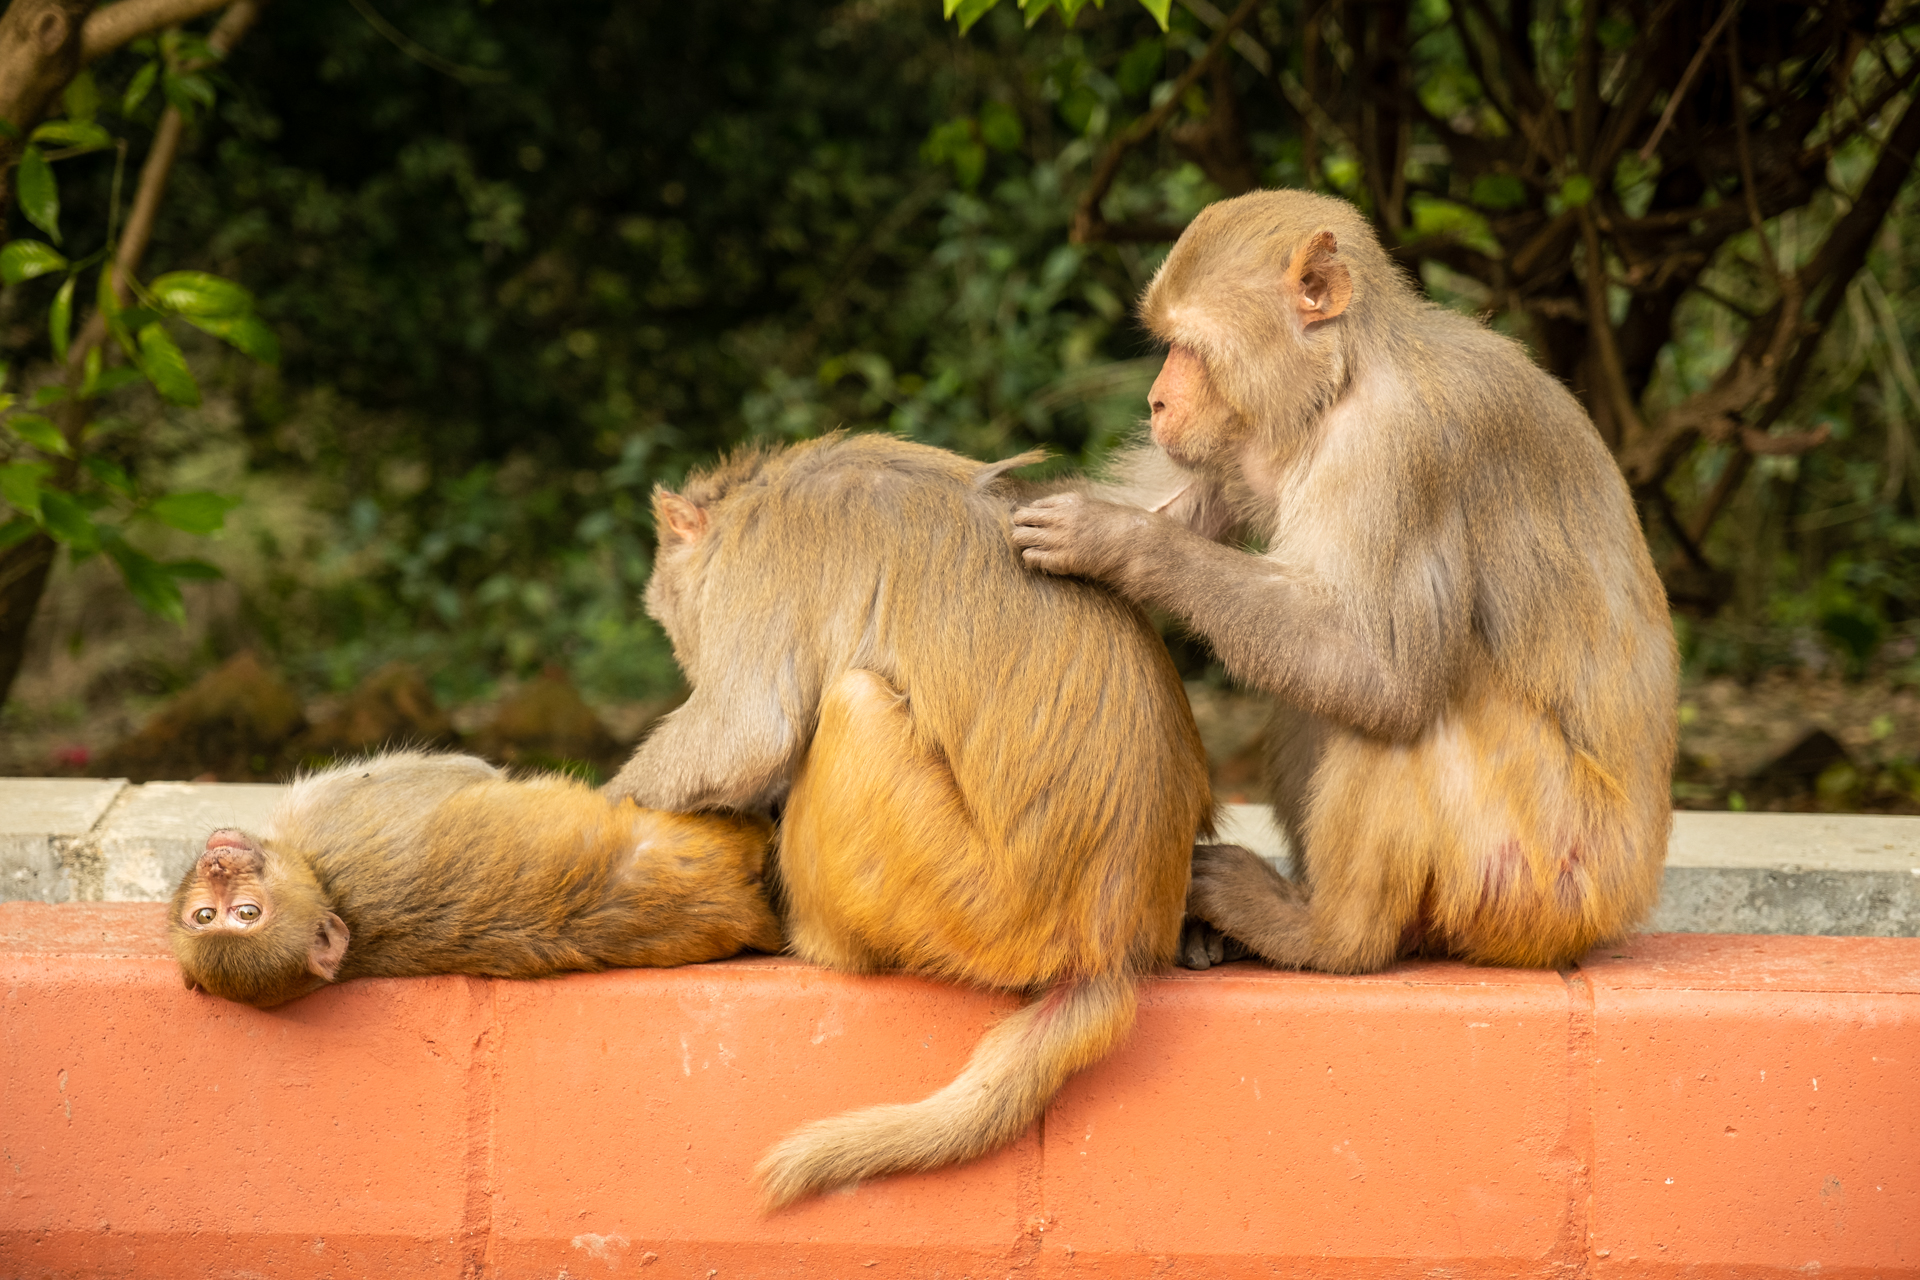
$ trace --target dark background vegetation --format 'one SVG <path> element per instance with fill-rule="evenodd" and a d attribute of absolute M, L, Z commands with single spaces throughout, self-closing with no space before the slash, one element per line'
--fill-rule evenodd
<path fill-rule="evenodd" d="M 271 5 L 219 75 L 220 101 L 190 129 L 143 272 L 210 269 L 249 286 L 285 352 L 274 369 L 207 342 L 187 352 L 209 396 L 192 410 L 123 392 L 109 449 L 134 475 L 244 498 L 218 539 L 176 547 L 219 564 L 227 581 L 189 585 L 185 628 L 145 619 L 99 560 L 57 569 L 4 717 L 9 769 L 82 768 L 162 700 L 243 650 L 283 675 L 313 721 L 386 663 L 413 662 L 458 728 L 539 673 L 564 674 L 625 738 L 675 692 L 672 656 L 637 604 L 652 549 L 647 494 L 738 441 L 806 437 L 837 426 L 892 430 L 989 458 L 1044 444 L 1067 465 L 1092 465 L 1133 430 L 1159 358 L 1129 313 L 1176 227 L 1211 199 L 1255 186 L 1308 186 L 1357 200 L 1435 297 L 1511 331 L 1582 395 L 1627 468 L 1674 598 L 1689 678 L 1681 801 L 1912 808 L 1920 801 L 1919 387 L 1908 356 L 1920 238 L 1906 134 L 1916 64 L 1900 5 L 1745 5 L 1686 81 L 1721 6 L 1545 3 L 1262 3 L 1244 15 L 1243 39 L 1178 87 L 1226 17 L 1211 5 L 1174 6 L 1169 34 L 1129 0 L 1026 28 L 1010 3 L 961 36 L 932 0 L 565 3 L 392 0 L 380 12 L 447 67 L 411 58 L 345 0 Z M 59 167 L 74 252 L 104 236 L 113 159 L 104 152 Z M 0 337 L 17 372 L 47 361 L 47 280 L 0 295 Z M 1816 268 L 1891 150 L 1906 158 L 1853 263 Z M 1205 708 L 1224 698 L 1204 653 L 1173 637 Z M 1766 356 L 1782 393 L 1738 403 L 1737 371 Z M 1813 726 L 1832 742 L 1785 775 L 1768 760 Z M 113 123 L 139 154 L 159 103 Z M 94 68 L 110 101 L 138 63 L 130 55 Z M 1682 82 L 1686 90 L 1650 161 L 1637 155 Z M 1132 149 L 1112 150 L 1129 126 L 1164 102 L 1168 108 Z"/>

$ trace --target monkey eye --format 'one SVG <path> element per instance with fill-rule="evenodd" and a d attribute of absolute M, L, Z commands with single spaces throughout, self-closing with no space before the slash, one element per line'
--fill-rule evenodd
<path fill-rule="evenodd" d="M 192 912 L 192 919 L 197 924 L 204 925 L 212 923 L 216 915 L 215 909 L 208 907 L 202 907 Z"/>
<path fill-rule="evenodd" d="M 245 904 L 235 908 L 234 915 L 243 921 L 250 922 L 257 919 L 261 914 L 260 909 L 257 905 Z"/>

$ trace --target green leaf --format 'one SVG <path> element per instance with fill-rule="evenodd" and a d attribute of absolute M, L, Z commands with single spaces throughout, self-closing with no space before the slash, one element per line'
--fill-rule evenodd
<path fill-rule="evenodd" d="M 102 313 L 110 319 L 118 314 L 123 308 L 117 292 L 113 287 L 113 281 L 116 271 L 113 263 L 109 263 L 101 269 L 96 282 L 96 305 Z"/>
<path fill-rule="evenodd" d="M 93 393 L 90 389 L 96 386 L 100 377 L 102 358 L 101 349 L 97 345 L 88 349 L 83 360 L 83 373 L 82 394 L 83 398 L 90 398 Z"/>
<path fill-rule="evenodd" d="M 36 389 L 31 398 L 32 405 L 37 409 L 63 402 L 68 399 L 69 393 L 67 387 L 62 384 L 47 384 Z"/>
<path fill-rule="evenodd" d="M 81 553 L 89 553 L 100 549 L 100 538 L 95 525 L 85 508 L 69 494 L 58 490 L 46 489 L 41 493 L 41 511 L 43 526 L 54 539 Z"/>
<path fill-rule="evenodd" d="M 17 511 L 38 521 L 41 517 L 41 503 L 43 491 L 40 487 L 40 479 L 50 473 L 52 467 L 39 461 L 0 466 L 0 498 Z"/>
<path fill-rule="evenodd" d="M 120 465 L 110 459 L 96 455 L 89 455 L 82 459 L 82 464 L 99 482 L 129 498 L 134 496 L 134 488 L 131 479 Z"/>
<path fill-rule="evenodd" d="M 141 329 L 162 319 L 162 313 L 150 307 L 134 306 L 119 313 L 117 320 L 131 332 L 137 332 Z"/>
<path fill-rule="evenodd" d="M 46 232 L 56 246 L 62 242 L 58 222 L 60 209 L 57 186 L 51 166 L 37 147 L 30 144 L 23 150 L 16 177 L 16 193 L 21 208 L 28 220 Z"/>
<path fill-rule="evenodd" d="M 137 71 L 129 84 L 122 101 L 121 114 L 130 116 L 151 91 L 159 70 L 158 61 L 148 61 Z"/>
<path fill-rule="evenodd" d="M 64 363 L 67 357 L 70 343 L 73 297 L 78 277 L 70 275 L 57 292 L 49 313 L 49 333 L 56 362 Z"/>
<path fill-rule="evenodd" d="M 1028 29 L 1032 28 L 1046 12 L 1054 6 L 1056 0 L 1019 0 L 1020 7 L 1023 11 L 1025 24 Z"/>
<path fill-rule="evenodd" d="M 195 107 L 211 107 L 215 100 L 215 91 L 211 81 L 202 75 L 192 73 L 180 75 L 168 73 L 163 76 L 162 89 L 169 103 L 191 119 Z"/>
<path fill-rule="evenodd" d="M 147 324 L 138 330 L 140 368 L 161 396 L 170 403 L 188 406 L 200 403 L 200 393 L 181 352 L 158 321 Z"/>
<path fill-rule="evenodd" d="M 3 550 L 23 540 L 32 534 L 38 527 L 34 521 L 25 517 L 18 517 L 0 526 L 0 550 Z"/>
<path fill-rule="evenodd" d="M 946 16 L 957 21 L 960 34 L 965 35 L 970 28 L 997 5 L 998 0 L 945 0 Z"/>
<path fill-rule="evenodd" d="M 72 78 L 62 92 L 62 101 L 67 115 L 75 121 L 90 123 L 98 113 L 101 97 L 97 82 L 90 70 L 83 69 Z"/>
<path fill-rule="evenodd" d="M 1575 174 L 1564 181 L 1559 191 L 1559 199 L 1565 208 L 1578 208 L 1589 203 L 1593 195 L 1593 183 L 1585 174 Z"/>
<path fill-rule="evenodd" d="M 29 239 L 17 239 L 0 248 L 0 278 L 11 284 L 17 284 L 29 279 L 67 269 L 69 262 L 61 253 L 41 241 Z"/>
<path fill-rule="evenodd" d="M 165 562 L 162 567 L 177 580 L 190 581 L 214 581 L 223 580 L 226 575 L 217 567 L 204 561 L 188 559 Z"/>
<path fill-rule="evenodd" d="M 1168 29 L 1171 4 L 1171 0 L 1140 0 L 1143 6 L 1155 20 L 1163 32 Z"/>
<path fill-rule="evenodd" d="M 239 505 L 239 500 L 210 492 L 171 493 L 155 500 L 148 509 L 149 514 L 169 526 L 191 534 L 206 535 L 222 529 L 227 512 Z"/>
<path fill-rule="evenodd" d="M 106 540 L 106 550 L 121 572 L 132 595 L 148 611 L 178 623 L 184 622 L 184 603 L 177 581 L 166 567 L 117 538 Z"/>
<path fill-rule="evenodd" d="M 102 373 L 95 359 L 81 389 L 81 396 L 85 399 L 95 399 L 143 381 L 145 376 L 138 369 L 119 365 Z M 97 356 L 98 347 L 89 352 L 90 357 Z"/>
<path fill-rule="evenodd" d="M 71 449 L 56 425 L 49 419 L 39 414 L 21 413 L 8 418 L 4 424 L 13 434 L 42 451 L 65 457 L 71 456 Z"/>
<path fill-rule="evenodd" d="M 275 366 L 279 363 L 280 351 L 275 333 L 256 315 L 248 314 L 235 317 L 203 317 L 190 315 L 182 316 L 192 325 L 227 342 L 246 355 L 266 365 Z"/>
<path fill-rule="evenodd" d="M 199 271 L 178 271 L 164 274 L 150 282 L 148 291 L 162 307 L 189 317 L 226 317 L 242 315 L 253 311 L 253 298 L 245 288 L 223 278 Z"/>
<path fill-rule="evenodd" d="M 1016 152 L 1024 143 L 1024 128 L 1018 115 L 1008 104 L 990 100 L 982 106 L 978 119 L 982 139 L 989 147 L 1002 152 Z"/>
<path fill-rule="evenodd" d="M 1524 204 L 1527 198 L 1527 188 L 1519 177 L 1509 174 L 1484 174 L 1474 180 L 1469 193 L 1469 198 L 1474 204 L 1486 209 L 1501 210 L 1516 208 Z"/>
<path fill-rule="evenodd" d="M 1123 94 L 1131 97 L 1146 93 L 1159 78 L 1165 55 L 1166 43 L 1165 38 L 1147 38 L 1139 41 L 1121 58 L 1114 72 L 1114 79 Z"/>
<path fill-rule="evenodd" d="M 103 127 L 90 121 L 57 119 L 45 122 L 38 126 L 31 135 L 34 141 L 48 144 L 54 147 L 74 147 L 90 151 L 110 148 L 114 141 Z"/>

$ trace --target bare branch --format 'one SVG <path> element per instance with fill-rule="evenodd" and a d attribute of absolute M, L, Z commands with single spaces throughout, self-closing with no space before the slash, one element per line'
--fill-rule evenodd
<path fill-rule="evenodd" d="M 1233 31 L 1229 37 L 1229 45 L 1264 77 L 1272 75 L 1272 59 L 1267 49 L 1252 35 L 1243 29 Z M 1210 30 L 1217 30 L 1228 21 L 1228 16 L 1208 0 L 1181 0 L 1182 5 L 1207 25 Z"/>
<path fill-rule="evenodd" d="M 186 22 L 227 5 L 231 0 L 119 0 L 94 11 L 87 18 L 82 30 L 80 60 L 82 64 L 90 63 L 139 37 Z"/>
<path fill-rule="evenodd" d="M 1640 150 L 1639 155 L 1643 162 L 1650 162 L 1660 140 L 1669 126 L 1675 112 L 1689 90 L 1693 80 L 1700 70 L 1714 43 L 1737 11 L 1741 0 L 1730 0 L 1691 60 L 1647 142 Z"/>
<path fill-rule="evenodd" d="M 1728 59 L 1732 90 L 1731 110 L 1735 127 L 1737 153 L 1742 179 L 1742 190 L 1751 225 L 1768 274 L 1777 284 L 1781 284 L 1781 267 L 1766 231 L 1758 200 L 1747 127 L 1738 39 L 1737 33 L 1729 33 L 1727 40 Z"/>
<path fill-rule="evenodd" d="M 1608 293 L 1609 281 L 1598 230 L 1589 206 L 1582 206 L 1580 212 L 1581 229 L 1585 247 L 1585 285 L 1587 297 L 1586 317 L 1590 338 L 1597 356 L 1605 391 L 1620 425 L 1619 439 L 1622 446 L 1630 448 L 1646 435 L 1646 427 L 1627 381 L 1611 323 Z"/>
<path fill-rule="evenodd" d="M 1831 428 L 1823 422 L 1812 431 L 1772 434 L 1745 427 L 1740 430 L 1740 442 L 1747 452 L 1755 455 L 1792 456 L 1803 454 L 1827 442 L 1831 437 Z"/>

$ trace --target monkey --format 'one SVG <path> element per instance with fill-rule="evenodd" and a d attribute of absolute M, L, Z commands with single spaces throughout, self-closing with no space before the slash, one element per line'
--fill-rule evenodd
<path fill-rule="evenodd" d="M 1102 583 L 1134 602 L 1165 611 L 1207 642 L 1230 675 L 1275 697 L 1266 768 L 1276 817 L 1292 848 L 1291 878 L 1237 845 L 1204 845 L 1194 853 L 1189 911 L 1275 966 L 1363 974 L 1416 951 L 1497 965 L 1561 967 L 1641 921 L 1657 894 L 1671 821 L 1669 782 L 1676 741 L 1677 655 L 1669 614 L 1624 479 L 1574 397 L 1505 336 L 1420 298 L 1351 204 L 1304 192 L 1266 190 L 1209 205 L 1184 231 L 1142 294 L 1141 321 L 1170 351 L 1149 395 L 1150 442 L 1117 463 L 1112 482 L 1033 498 L 1015 512 L 1013 540 L 1031 569 Z M 1182 962 L 1203 969 L 1219 954 L 1188 940 Z"/>
<path fill-rule="evenodd" d="M 746 948 L 776 953 L 784 941 L 760 879 L 772 825 L 760 817 L 651 813 L 562 776 L 516 779 L 471 755 L 398 751 L 327 769 L 296 782 L 275 807 L 258 836 L 231 828 L 214 830 L 172 897 L 168 935 L 188 987 L 263 1009 L 286 1003 L 330 983 L 356 978 L 450 974 L 527 978 L 612 967 L 667 966 L 726 957 Z"/>
<path fill-rule="evenodd" d="M 1039 454 L 984 465 L 929 446 L 877 434 L 836 434 L 786 448 L 747 450 L 653 500 L 660 545 L 645 604 L 667 633 L 692 692 L 643 742 L 607 791 L 656 808 L 742 810 L 781 805 L 774 863 L 790 949 L 803 959 L 848 972 L 902 971 L 1034 996 L 988 1031 L 956 1081 L 919 1102 L 859 1110 L 805 1125 L 771 1148 L 755 1171 L 769 1212 L 806 1195 L 890 1173 L 948 1166 L 1006 1145 L 1037 1119 L 1069 1075 L 1106 1054 L 1132 1029 L 1138 978 L 1170 965 L 1178 944 L 1193 840 L 1212 830 L 1213 808 L 1203 749 L 1180 681 L 1160 637 L 1136 608 L 1089 584 L 1027 574 L 1009 540 L 1014 488 L 1004 474 Z"/>

